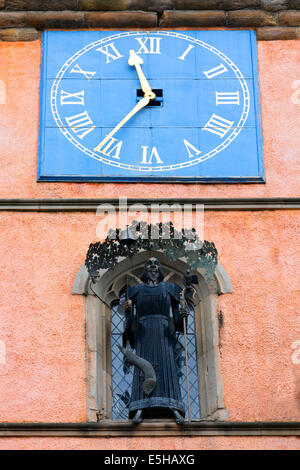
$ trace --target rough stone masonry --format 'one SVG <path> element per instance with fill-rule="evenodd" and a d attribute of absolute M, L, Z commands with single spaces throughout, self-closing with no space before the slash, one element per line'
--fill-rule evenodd
<path fill-rule="evenodd" d="M 300 0 L 131 0 L 26 0 L 0 0 L 0 41 L 30 41 L 39 39 L 42 29 L 83 29 L 96 28 L 111 29 L 134 28 L 148 29 L 161 27 L 166 28 L 214 28 L 219 27 L 225 29 L 254 29 L 257 33 L 257 40 L 287 40 L 300 38 Z"/>

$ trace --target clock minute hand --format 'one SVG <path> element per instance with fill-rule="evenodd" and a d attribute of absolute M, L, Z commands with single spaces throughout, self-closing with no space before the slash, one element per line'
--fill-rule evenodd
<path fill-rule="evenodd" d="M 121 120 L 119 124 L 117 124 L 113 130 L 108 134 L 106 136 L 94 149 L 94 151 L 101 151 L 102 148 L 112 137 L 124 124 L 140 110 L 148 104 L 152 98 L 151 92 L 147 92 L 144 96 L 128 114 Z"/>
<path fill-rule="evenodd" d="M 130 50 L 130 56 L 129 54 L 128 64 L 132 66 L 135 66 L 140 82 L 142 90 L 145 93 L 143 94 L 150 93 L 153 95 L 149 98 L 153 100 L 156 96 L 154 92 L 152 90 L 142 70 L 141 65 L 142 64 L 144 63 L 143 59 L 139 56 L 138 56 L 134 50 Z"/>

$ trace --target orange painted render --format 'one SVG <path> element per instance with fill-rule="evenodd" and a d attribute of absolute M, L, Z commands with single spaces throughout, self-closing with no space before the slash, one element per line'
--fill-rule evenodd
<path fill-rule="evenodd" d="M 74 278 L 85 257 L 89 243 L 97 240 L 96 229 L 99 218 L 91 212 L 49 213 L 0 212 L 0 340 L 6 344 L 6 364 L 0 364 L 0 422 L 86 422 L 86 358 L 84 297 L 71 294 Z M 205 216 L 205 238 L 215 242 L 221 263 L 233 283 L 233 293 L 219 297 L 219 308 L 224 314 L 224 325 L 220 332 L 220 369 L 224 390 L 224 398 L 230 421 L 300 421 L 300 365 L 292 362 L 292 344 L 300 339 L 299 268 L 299 210 L 276 211 L 206 211 Z M 6 104 L 0 105 L 0 198 L 114 198 L 124 196 L 144 199 L 149 197 L 149 184 L 36 183 L 39 99 L 40 41 L 24 43 L 0 43 L 0 79 L 6 84 Z M 219 198 L 236 197 L 299 197 L 299 133 L 300 103 L 293 102 L 293 84 L 299 77 L 300 42 L 294 41 L 273 41 L 258 43 L 266 184 L 151 184 L 151 197 Z M 272 449 L 300 448 L 297 437 L 240 437 L 211 436 L 207 437 L 137 438 L 0 438 L 0 449 L 81 449 L 227 449 Z"/>
<path fill-rule="evenodd" d="M 99 218 L 91 213 L 4 213 L 0 213 L 1 290 L 1 339 L 6 343 L 7 363 L 0 366 L 0 411 L 1 421 L 14 422 L 73 422 L 86 420 L 85 310 L 83 296 L 71 294 L 73 280 L 84 259 L 88 244 L 96 239 L 95 232 Z M 295 234 L 299 225 L 299 211 L 261 212 L 207 212 L 205 216 L 205 238 L 214 241 L 219 251 L 220 259 L 233 283 L 234 291 L 219 298 L 219 306 L 224 316 L 224 326 L 221 330 L 220 367 L 224 389 L 225 403 L 231 421 L 300 421 L 300 366 L 292 363 L 292 343 L 300 338 L 299 276 L 295 240 Z"/>
<path fill-rule="evenodd" d="M 0 450 L 87 450 L 99 450 L 112 451 L 117 449 L 130 451 L 137 450 L 225 450 L 229 449 L 234 450 L 295 450 L 299 449 L 299 438 L 295 437 L 238 437 L 210 436 L 209 437 L 177 438 L 152 438 L 150 437 L 137 439 L 135 438 L 100 438 L 96 439 L 84 438 L 21 438 L 0 439 Z"/>

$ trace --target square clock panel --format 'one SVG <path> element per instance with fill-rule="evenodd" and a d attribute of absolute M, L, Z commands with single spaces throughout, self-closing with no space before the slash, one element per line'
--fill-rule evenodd
<path fill-rule="evenodd" d="M 49 31 L 43 32 L 40 111 L 38 181 L 191 182 L 264 182 L 262 136 L 255 32 L 249 31 L 120 31 L 74 31 L 70 32 Z"/>

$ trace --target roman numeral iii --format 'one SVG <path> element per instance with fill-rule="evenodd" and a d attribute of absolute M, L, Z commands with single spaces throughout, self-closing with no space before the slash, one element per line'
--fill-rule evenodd
<path fill-rule="evenodd" d="M 94 130 L 96 126 L 93 126 L 93 122 L 86 111 L 84 112 L 70 117 L 66 117 L 66 120 L 70 128 L 77 134 L 80 139 L 82 139 L 89 133 Z"/>
<path fill-rule="evenodd" d="M 239 105 L 240 103 L 239 91 L 233 92 L 217 92 L 216 90 L 216 105 L 224 105 L 228 104 L 235 105 Z"/>
<path fill-rule="evenodd" d="M 219 135 L 220 138 L 223 138 L 228 131 L 229 131 L 232 126 L 234 121 L 230 121 L 214 114 L 213 114 L 210 119 L 207 123 L 202 130 L 205 130 L 215 134 Z"/>
<path fill-rule="evenodd" d="M 160 54 L 160 42 L 161 38 L 152 37 L 149 37 L 145 38 L 135 38 L 139 43 L 140 45 L 140 49 L 136 52 L 140 54 L 143 53 Z"/>
<path fill-rule="evenodd" d="M 96 50 L 101 52 L 106 55 L 106 63 L 116 60 L 122 57 L 123 57 L 116 48 L 113 43 L 111 43 L 97 49 Z"/>

